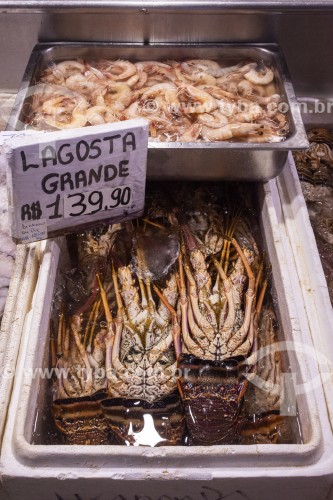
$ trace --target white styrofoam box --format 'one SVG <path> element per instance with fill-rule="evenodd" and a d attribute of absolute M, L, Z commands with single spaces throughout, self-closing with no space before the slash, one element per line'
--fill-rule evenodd
<path fill-rule="evenodd" d="M 36 277 L 38 262 L 38 251 L 35 245 L 19 245 L 17 248 L 17 253 L 15 266 L 10 285 L 4 313 L 1 324 L 0 337 L 0 364 L 1 368 L 0 381 L 0 440 L 2 437 L 5 424 L 6 411 L 15 373 L 16 362 L 26 313 L 31 305 L 31 301 L 36 281 Z"/>
<path fill-rule="evenodd" d="M 290 152 L 287 163 L 278 179 L 278 187 L 281 200 L 283 215 L 283 222 L 290 240 L 295 258 L 295 262 L 300 280 L 304 302 L 314 344 L 318 352 L 318 362 L 320 366 L 325 395 L 333 429 L 333 310 L 329 295 L 326 281 L 312 228 L 293 157 Z"/>
<path fill-rule="evenodd" d="M 208 447 L 169 447 L 147 448 L 143 447 L 59 445 L 32 444 L 32 436 L 36 420 L 36 410 L 44 400 L 43 380 L 32 376 L 34 369 L 48 365 L 49 322 L 54 284 L 57 271 L 59 250 L 54 242 L 43 255 L 34 298 L 34 306 L 25 325 L 17 372 L 2 449 L 3 484 L 11 499 L 39 498 L 43 499 L 90 500 L 97 498 L 101 500 L 162 500 L 175 499 L 197 500 L 240 499 L 257 500 L 283 500 L 291 498 L 298 500 L 323 500 L 328 498 L 330 487 L 330 471 L 333 466 L 333 440 L 321 385 L 296 396 L 304 444 L 221 445 Z M 278 229 L 281 212 L 275 181 L 271 181 L 258 187 L 263 235 L 272 266 L 274 290 L 278 305 L 279 318 L 286 341 L 298 343 L 311 349 L 312 342 L 303 306 L 296 305 L 294 292 L 299 293 L 298 279 L 287 237 Z M 320 379 L 316 360 L 301 349 L 291 349 L 288 353 L 291 371 L 310 386 L 310 381 Z"/>
<path fill-rule="evenodd" d="M 18 245 L 16 255 L 14 271 L 12 275 L 5 308 L 1 323 L 0 336 L 0 444 L 2 440 L 6 421 L 8 408 L 15 375 L 17 358 L 26 314 L 30 307 L 35 284 L 39 257 L 40 245 L 33 244 L 31 245 Z M 0 499 L 5 497 L 0 485 Z M 1 470 L 1 461 L 0 463 L 0 472 Z"/>

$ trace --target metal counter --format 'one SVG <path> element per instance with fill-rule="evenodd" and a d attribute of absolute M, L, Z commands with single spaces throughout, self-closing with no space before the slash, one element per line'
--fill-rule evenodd
<path fill-rule="evenodd" d="M 333 79 L 333 67 L 330 63 L 333 40 L 333 0 L 294 1 L 290 0 L 255 1 L 227 0 L 202 2 L 173 0 L 169 2 L 154 1 L 142 2 L 137 1 L 83 0 L 33 0 L 25 1 L 1 0 L 0 5 L 0 42 L 7 55 L 0 60 L 0 90 L 17 91 L 32 48 L 37 42 L 72 41 L 82 41 L 146 43 L 180 43 L 235 42 L 277 42 L 284 52 L 297 96 L 330 96 Z"/>

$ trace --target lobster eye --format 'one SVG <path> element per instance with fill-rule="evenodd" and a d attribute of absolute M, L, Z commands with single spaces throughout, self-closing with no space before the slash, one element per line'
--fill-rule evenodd
<path fill-rule="evenodd" d="M 159 362 L 161 365 L 165 365 L 169 364 L 169 360 L 164 356 L 160 358 Z"/>

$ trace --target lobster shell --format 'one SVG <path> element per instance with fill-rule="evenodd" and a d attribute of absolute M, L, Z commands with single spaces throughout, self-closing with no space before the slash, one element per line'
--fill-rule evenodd
<path fill-rule="evenodd" d="M 189 434 L 188 439 L 188 445 L 206 445 L 231 444 L 238 441 L 242 424 L 239 417 L 241 409 L 246 380 L 242 376 L 243 369 L 241 362 L 245 359 L 241 357 L 229 358 L 222 362 L 206 361 L 188 354 L 182 354 L 179 358 L 179 367 L 181 372 L 180 387 L 185 408 L 186 422 Z"/>
<path fill-rule="evenodd" d="M 89 445 L 112 444 L 114 439 L 102 411 L 100 404 L 107 396 L 106 391 L 100 391 L 91 396 L 77 398 L 59 399 L 54 401 L 52 405 L 52 412 L 57 428 L 63 433 L 67 444 Z"/>
<path fill-rule="evenodd" d="M 183 407 L 182 402 L 178 394 L 175 392 L 153 403 L 149 403 L 145 400 L 118 398 L 112 398 L 104 400 L 101 404 L 102 409 L 111 429 L 117 437 L 119 444 L 130 446 L 132 445 L 155 446 L 170 446 L 182 444 L 185 424 Z"/>

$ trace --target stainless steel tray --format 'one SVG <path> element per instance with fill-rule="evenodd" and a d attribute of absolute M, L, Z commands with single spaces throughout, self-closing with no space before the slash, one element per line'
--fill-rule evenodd
<path fill-rule="evenodd" d="M 14 104 L 7 129 L 16 130 L 24 128 L 25 117 L 29 115 L 29 87 L 36 84 L 42 71 L 50 62 L 76 58 L 91 59 L 103 59 L 156 60 L 198 58 L 220 60 L 233 64 L 246 59 L 265 62 L 274 70 L 278 91 L 289 110 L 287 114 L 290 126 L 290 131 L 285 141 L 277 143 L 203 142 L 149 142 L 147 175 L 149 179 L 167 179 L 216 180 L 220 179 L 239 180 L 267 180 L 278 175 L 285 163 L 288 150 L 305 149 L 309 146 L 294 91 L 282 53 L 276 44 L 256 45 L 238 44 L 172 45 L 166 44 L 160 45 L 93 43 L 56 43 L 54 44 L 38 44 L 34 48 L 27 66 L 17 98 Z"/>

